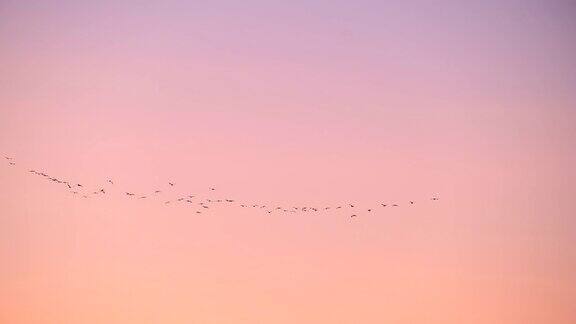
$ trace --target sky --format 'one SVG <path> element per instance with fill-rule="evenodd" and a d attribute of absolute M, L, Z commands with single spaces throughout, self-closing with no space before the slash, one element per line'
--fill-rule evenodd
<path fill-rule="evenodd" d="M 576 323 L 573 302 L 576 298 L 576 75 L 576 4 L 570 0 L 402 1 L 108 1 L 0 1 L 0 154 L 14 159 L 0 161 L 0 323 Z M 253 208 L 215 206 L 201 214 L 174 198 L 184 195 L 283 206 L 333 206 L 350 203 L 361 207 L 321 213 L 268 214 Z M 84 199 L 61 186 L 29 173 L 29 168 L 83 184 L 88 191 L 105 187 L 108 193 Z M 124 191 L 149 196 L 155 189 L 163 192 L 147 199 L 129 199 Z M 401 205 L 395 209 L 380 207 L 380 203 Z"/>

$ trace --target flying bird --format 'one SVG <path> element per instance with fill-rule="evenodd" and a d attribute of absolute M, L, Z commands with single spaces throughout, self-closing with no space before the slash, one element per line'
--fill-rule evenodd
<path fill-rule="evenodd" d="M 169 182 L 168 184 L 171 186 L 174 186 L 174 183 Z"/>

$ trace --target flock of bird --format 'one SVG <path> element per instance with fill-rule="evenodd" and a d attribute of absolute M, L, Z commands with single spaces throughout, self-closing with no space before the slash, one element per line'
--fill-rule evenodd
<path fill-rule="evenodd" d="M 351 218 L 358 217 L 361 211 L 371 213 L 375 210 L 374 207 L 366 208 L 361 208 L 352 203 L 341 204 L 334 206 L 317 207 L 307 206 L 291 206 L 291 207 L 262 204 L 260 203 L 253 203 L 237 202 L 236 200 L 228 198 L 222 199 L 212 199 L 199 197 L 195 195 L 186 195 L 170 200 L 162 200 L 165 205 L 173 203 L 185 203 L 197 207 L 196 214 L 200 214 L 204 211 L 209 210 L 213 204 L 218 204 L 235 205 L 244 208 L 255 208 L 264 211 L 269 214 L 278 212 L 285 213 L 309 212 L 314 213 L 323 211 L 326 212 L 333 210 L 347 209 Z M 88 190 L 83 184 L 64 180 L 47 174 L 47 173 L 34 170 L 27 171 L 36 176 L 38 176 L 56 184 L 64 186 L 69 192 L 82 198 L 87 199 L 95 195 L 108 195 L 110 186 L 115 186 L 115 182 L 111 179 L 107 179 L 105 187 L 99 187 L 93 190 Z M 154 190 L 152 194 L 139 194 L 129 191 L 122 192 L 126 197 L 136 199 L 144 199 L 157 198 L 161 197 L 162 190 Z M 391 207 L 391 208 L 400 207 L 398 203 L 378 203 L 378 207 L 382 208 Z M 9 166 L 13 167 L 17 165 L 14 158 L 5 156 Z M 166 182 L 170 189 L 175 186 L 175 182 Z M 415 204 L 415 201 L 408 201 L 406 205 L 411 206 Z M 209 187 L 208 192 L 216 191 L 215 187 Z M 429 200 L 436 201 L 440 199 L 434 196 Z"/>

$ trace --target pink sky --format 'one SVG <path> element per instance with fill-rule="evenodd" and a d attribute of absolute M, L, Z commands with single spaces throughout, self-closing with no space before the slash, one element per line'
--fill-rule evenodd
<path fill-rule="evenodd" d="M 16 167 L 0 160 L 0 323 L 565 323 L 576 323 L 576 201 L 576 42 L 576 6 L 568 1 L 308 1 L 273 3 L 269 1 L 154 2 L 124 1 L 0 1 L 0 154 L 15 157 Z M 199 216 L 184 204 L 165 206 L 157 200 L 128 200 L 121 192 L 147 193 L 161 187 L 167 200 L 182 193 L 284 205 L 333 205 L 350 201 L 365 207 L 378 201 L 405 204 L 395 210 L 383 209 L 351 219 L 349 212 L 275 215 L 235 207 L 214 209 Z M 111 177 L 116 183 L 106 196 L 81 200 L 59 186 L 27 173 L 29 167 L 99 189 Z"/>

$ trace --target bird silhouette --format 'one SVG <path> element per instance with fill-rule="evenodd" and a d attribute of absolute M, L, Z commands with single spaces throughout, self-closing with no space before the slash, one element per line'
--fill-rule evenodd
<path fill-rule="evenodd" d="M 311 212 L 327 211 L 331 209 L 340 209 L 346 207 L 355 208 L 356 204 L 352 203 L 348 203 L 341 205 L 336 205 L 320 207 L 307 206 L 301 207 L 284 207 L 280 206 L 274 207 L 263 204 L 251 204 L 244 202 L 239 202 L 240 206 L 245 208 L 250 206 L 254 208 L 264 209 L 266 213 L 271 214 L 274 210 L 286 213 Z M 111 196 L 113 192 L 109 192 L 104 188 L 99 189 L 90 193 L 83 184 L 61 180 L 61 178 L 31 169 L 27 169 L 22 172 L 27 172 L 43 177 L 47 180 L 60 184 L 65 184 L 69 192 L 76 194 L 80 193 L 82 198 L 95 198 L 91 195 L 108 194 L 107 196 Z M 224 202 L 229 204 L 236 201 L 227 197 L 226 199 L 206 199 L 207 204 L 201 202 L 200 204 L 204 209 L 208 209 L 210 204 Z M 193 194 L 188 196 L 176 197 L 175 201 L 185 201 L 192 204 L 191 198 L 195 197 Z M 17 164 L 12 157 L 4 156 L 9 165 L 13 166 Z M 360 209 L 362 209 L 368 212 L 374 212 L 373 207 L 365 209 L 359 204 L 359 210 L 354 210 L 361 214 Z M 400 207 L 397 203 L 391 204 L 379 203 L 383 207 Z M 128 197 L 135 196 L 133 192 L 124 192 Z M 430 200 L 435 201 L 440 199 L 436 196 L 431 196 Z M 107 183 L 114 185 L 113 179 L 106 179 Z M 216 187 L 208 187 L 209 191 L 215 191 Z M 175 182 L 168 182 L 170 187 L 175 186 Z M 412 200 L 408 200 L 410 206 L 416 203 Z M 155 190 L 154 193 L 157 194 L 163 192 L 160 190 Z M 349 217 L 358 217 L 358 214 L 353 214 Z M 148 196 L 139 196 L 140 200 Z M 163 203 L 167 204 L 171 203 L 170 200 Z M 230 205 L 226 204 L 226 206 L 237 206 L 235 205 Z M 87 185 L 86 187 L 91 187 Z"/>

